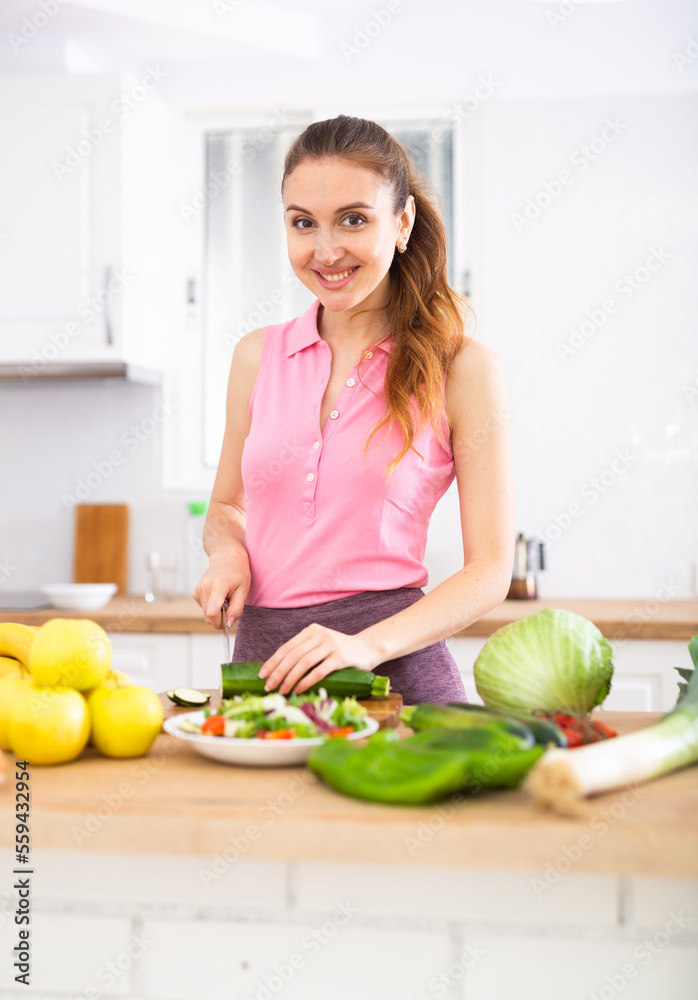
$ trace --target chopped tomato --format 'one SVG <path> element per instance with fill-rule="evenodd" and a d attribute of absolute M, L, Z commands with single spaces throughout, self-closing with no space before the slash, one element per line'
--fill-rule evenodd
<path fill-rule="evenodd" d="M 604 739 L 616 737 L 617 733 L 605 723 L 591 719 L 588 715 L 574 715 L 564 712 L 542 713 L 550 718 L 563 732 L 567 738 L 569 747 L 575 747 L 595 742 Z"/>
<path fill-rule="evenodd" d="M 288 728 L 284 729 L 258 732 L 258 738 L 267 739 L 290 739 L 295 737 L 296 733 L 295 729 Z"/>
<path fill-rule="evenodd" d="M 225 727 L 225 720 L 224 716 L 218 714 L 209 716 L 202 725 L 201 729 L 204 734 L 215 736 L 223 736 Z"/>
<path fill-rule="evenodd" d="M 610 738 L 617 737 L 618 733 L 607 724 L 601 721 L 595 720 L 593 724 L 597 732 L 604 738 Z"/>
<path fill-rule="evenodd" d="M 335 737 L 345 737 L 351 734 L 355 731 L 353 726 L 344 726 L 346 727 L 337 728 L 333 730 L 328 734 L 330 738 Z"/>

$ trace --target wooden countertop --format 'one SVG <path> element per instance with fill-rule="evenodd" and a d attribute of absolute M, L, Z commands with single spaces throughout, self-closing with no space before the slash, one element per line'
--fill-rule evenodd
<path fill-rule="evenodd" d="M 557 817 L 536 807 L 523 790 L 488 792 L 452 805 L 448 802 L 421 807 L 388 806 L 351 799 L 329 789 L 305 768 L 249 769 L 218 764 L 199 756 L 184 744 L 163 733 L 145 758 L 125 760 L 104 759 L 90 746 L 78 760 L 64 765 L 31 768 L 31 835 L 34 848 L 192 854 L 223 857 L 338 861 L 440 867 L 505 869 L 544 872 L 551 865 L 554 869 L 621 874 L 698 877 L 698 772 L 694 766 L 638 787 L 590 799 L 586 818 Z M 14 795 L 11 781 L 0 786 L 0 846 L 11 847 L 14 837 Z M 659 714 L 598 712 L 598 716 L 623 733 L 655 723 Z"/>
<path fill-rule="evenodd" d="M 660 601 L 652 598 L 623 600 L 617 599 L 601 599 L 557 598 L 541 600 L 507 600 L 467 628 L 457 633 L 455 637 L 487 637 L 501 626 L 545 608 L 563 608 L 577 613 L 593 621 L 608 639 L 667 639 L 688 640 L 698 632 L 698 599 Z M 180 597 L 164 602 L 146 603 L 142 596 L 116 596 L 103 610 L 90 612 L 73 612 L 56 609 L 28 612 L 0 612 L 0 621 L 15 621 L 38 626 L 53 617 L 89 617 L 111 632 L 214 633 L 213 628 L 204 622 L 200 608 L 191 598 Z"/>

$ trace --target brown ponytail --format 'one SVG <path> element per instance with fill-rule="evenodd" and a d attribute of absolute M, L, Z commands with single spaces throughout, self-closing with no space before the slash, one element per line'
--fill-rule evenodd
<path fill-rule="evenodd" d="M 429 422 L 438 434 L 437 422 L 442 413 L 442 384 L 463 344 L 467 308 L 473 310 L 470 301 L 449 286 L 446 275 L 446 236 L 435 193 L 428 180 L 416 172 L 404 147 L 376 122 L 344 115 L 311 124 L 292 144 L 286 155 L 281 187 L 290 173 L 307 158 L 340 157 L 374 171 L 393 187 L 393 212 L 401 214 L 410 193 L 415 199 L 415 218 L 406 253 L 396 251 L 390 270 L 390 295 L 387 314 L 395 344 L 389 359 L 384 386 L 387 410 L 370 433 L 366 446 L 383 426 L 389 434 L 395 420 L 402 430 L 404 442 L 401 452 L 386 467 L 388 477 L 413 445 L 414 439 Z M 413 396 L 417 401 L 418 417 L 415 421 Z"/>

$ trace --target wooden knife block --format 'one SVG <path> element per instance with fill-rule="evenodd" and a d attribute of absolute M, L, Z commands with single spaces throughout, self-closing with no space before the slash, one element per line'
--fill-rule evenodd
<path fill-rule="evenodd" d="M 104 505 L 90 505 L 76 506 L 73 583 L 116 583 L 119 593 L 127 592 L 128 566 L 129 509 L 126 504 Z"/>

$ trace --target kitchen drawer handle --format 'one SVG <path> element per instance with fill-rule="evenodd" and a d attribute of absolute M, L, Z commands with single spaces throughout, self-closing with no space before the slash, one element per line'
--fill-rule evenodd
<path fill-rule="evenodd" d="M 105 339 L 107 345 L 113 345 L 114 341 L 112 323 L 110 311 L 110 284 L 112 276 L 112 267 L 108 264 L 104 270 L 104 280 L 103 284 L 105 295 L 104 320 L 105 322 Z"/>

